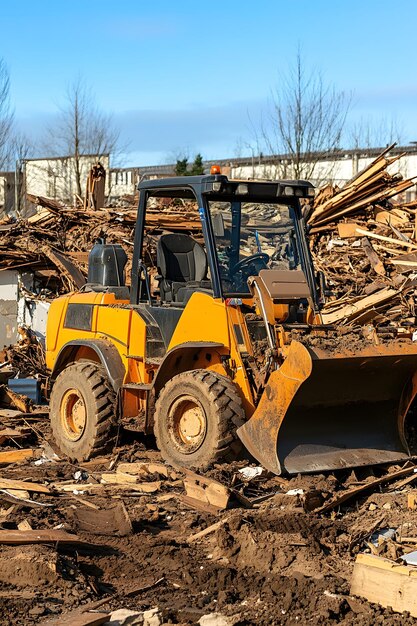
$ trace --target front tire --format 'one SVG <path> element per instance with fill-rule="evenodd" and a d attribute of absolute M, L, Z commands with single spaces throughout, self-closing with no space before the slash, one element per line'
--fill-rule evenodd
<path fill-rule="evenodd" d="M 156 402 L 154 431 L 158 447 L 164 459 L 173 464 L 188 468 L 205 469 L 214 462 L 222 460 L 230 460 L 237 455 L 241 447 L 236 435 L 236 429 L 245 422 L 244 410 L 235 385 L 226 377 L 207 370 L 194 370 L 174 376 L 162 389 Z"/>
<path fill-rule="evenodd" d="M 53 386 L 50 401 L 50 416 L 52 433 L 59 450 L 72 460 L 85 461 L 94 456 L 104 453 L 113 447 L 115 439 L 115 410 L 116 396 L 108 381 L 103 368 L 94 362 L 83 361 L 68 366 L 59 374 Z"/>

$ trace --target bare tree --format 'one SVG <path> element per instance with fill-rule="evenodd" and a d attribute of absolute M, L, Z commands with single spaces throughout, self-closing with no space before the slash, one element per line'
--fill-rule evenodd
<path fill-rule="evenodd" d="M 98 107 L 91 90 L 82 79 L 78 79 L 68 87 L 64 103 L 60 108 L 57 121 L 48 130 L 48 138 L 46 144 L 52 152 L 58 156 L 68 156 L 72 157 L 77 195 L 82 196 L 82 176 L 81 165 L 82 157 L 86 155 L 93 155 L 99 160 L 105 155 L 114 156 L 119 148 L 119 142 L 120 132 L 115 125 L 112 115 L 104 112 Z"/>
<path fill-rule="evenodd" d="M 15 214 L 20 218 L 24 212 L 25 206 L 24 201 L 25 197 L 24 180 L 23 172 L 25 161 L 34 156 L 35 146 L 25 134 L 20 132 L 12 132 L 10 140 L 9 154 L 10 168 L 13 168 L 15 172 L 15 189 L 14 208 Z"/>
<path fill-rule="evenodd" d="M 338 92 L 332 84 L 326 84 L 320 71 L 316 70 L 306 70 L 299 50 L 294 64 L 287 73 L 280 76 L 279 83 L 272 93 L 270 113 L 266 122 L 262 124 L 262 137 L 267 151 L 273 155 L 282 155 L 282 158 L 276 161 L 276 174 L 281 177 L 302 178 L 317 178 L 317 164 L 325 154 L 339 149 L 351 98 L 343 92 Z"/>
<path fill-rule="evenodd" d="M 360 149 L 384 147 L 396 143 L 401 145 L 402 141 L 403 130 L 395 117 L 390 118 L 385 116 L 379 119 L 373 119 L 361 117 L 360 119 L 351 125 L 348 134 L 349 145 L 354 149 Z"/>
<path fill-rule="evenodd" d="M 0 59 L 0 170 L 4 170 L 9 165 L 10 159 L 10 139 L 13 120 L 13 112 L 10 103 L 10 76 L 6 65 L 3 59 Z"/>

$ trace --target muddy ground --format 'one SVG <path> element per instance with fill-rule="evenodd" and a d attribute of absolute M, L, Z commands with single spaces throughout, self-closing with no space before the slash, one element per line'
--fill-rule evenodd
<path fill-rule="evenodd" d="M 35 530 L 61 529 L 76 533 L 79 538 L 94 545 L 73 548 L 59 545 L 5 546 L 0 547 L 0 624 L 27 625 L 49 623 L 54 616 L 57 624 L 74 609 L 103 602 L 100 610 L 123 608 L 142 610 L 159 607 L 164 623 L 195 624 L 204 615 L 215 612 L 232 617 L 231 624 L 348 624 L 362 625 L 415 623 L 415 619 L 348 596 L 355 555 L 368 547 L 360 537 L 375 528 L 394 527 L 409 537 L 417 537 L 417 513 L 407 508 L 407 493 L 413 488 L 412 484 L 396 490 L 391 483 L 324 514 L 305 510 L 307 493 L 326 499 L 341 489 L 381 475 L 386 468 L 284 479 L 265 474 L 245 482 L 238 470 L 248 464 L 244 462 L 214 467 L 208 475 L 244 494 L 253 505 L 250 509 L 241 505 L 214 514 L 191 508 L 180 499 L 184 492 L 181 472 L 170 473 L 169 477 L 150 475 L 149 482 L 160 479 L 160 486 L 153 494 L 135 495 L 111 485 L 90 493 L 83 490 L 83 484 L 99 481 L 102 473 L 120 462 L 155 461 L 159 459 L 157 451 L 148 449 L 152 443 L 130 435 L 113 454 L 81 467 L 62 460 L 35 465 L 34 461 L 2 468 L 1 477 L 49 484 L 79 481 L 78 489 L 57 495 L 31 494 L 32 502 L 53 505 L 47 507 L 1 501 L 0 520 L 2 529 L 14 529 L 23 521 Z M 76 511 L 98 512 L 116 506 L 124 503 L 132 525 L 132 532 L 126 536 L 102 535 L 80 529 Z M 189 537 L 219 520 L 226 520 L 216 531 L 192 543 L 188 542 Z M 31 445 L 38 446 L 42 443 L 41 433 L 47 434 L 46 421 L 36 425 L 39 436 Z M 292 489 L 304 490 L 302 495 L 286 495 Z"/>

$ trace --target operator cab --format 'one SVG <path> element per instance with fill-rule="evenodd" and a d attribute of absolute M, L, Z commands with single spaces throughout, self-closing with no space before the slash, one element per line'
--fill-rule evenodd
<path fill-rule="evenodd" d="M 147 302 L 155 306 L 184 307 L 194 292 L 205 292 L 215 298 L 251 298 L 248 278 L 259 275 L 262 270 L 302 271 L 315 300 L 316 287 L 299 199 L 314 196 L 314 187 L 306 181 L 233 181 L 220 174 L 142 181 L 139 185 L 140 197 L 136 229 L 132 275 L 131 303 Z M 187 219 L 181 220 L 185 224 L 174 224 L 174 231 L 160 236 L 157 245 L 157 274 L 147 267 L 145 251 L 144 232 L 147 212 L 158 213 L 157 209 L 171 205 L 175 214 L 175 203 L 181 206 L 178 212 L 200 217 L 202 236 L 191 229 L 187 232 Z"/>

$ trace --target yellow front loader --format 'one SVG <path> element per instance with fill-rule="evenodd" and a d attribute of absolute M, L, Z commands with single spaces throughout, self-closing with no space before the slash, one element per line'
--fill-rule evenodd
<path fill-rule="evenodd" d="M 413 343 L 364 339 L 342 349 L 337 329 L 321 324 L 324 279 L 314 273 L 299 201 L 315 195 L 312 185 L 304 181 L 243 182 L 215 174 L 141 182 L 130 287 L 124 281 L 125 254 L 120 246 L 98 243 L 90 253 L 88 282 L 80 292 L 61 297 L 51 304 L 47 328 L 47 364 L 51 372 L 50 416 L 53 435 L 60 451 L 72 459 L 85 460 L 112 447 L 122 425 L 153 434 L 163 457 L 172 464 L 202 469 L 219 460 L 236 458 L 243 445 L 259 462 L 276 474 L 306 472 L 397 461 L 413 455 L 417 349 Z M 162 234 L 158 241 L 156 282 L 145 267 L 144 227 L 148 208 L 165 199 L 195 201 L 200 216 L 203 238 L 199 241 L 184 233 Z"/>

